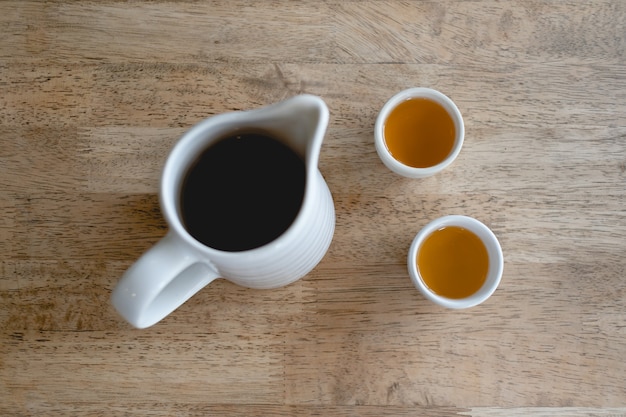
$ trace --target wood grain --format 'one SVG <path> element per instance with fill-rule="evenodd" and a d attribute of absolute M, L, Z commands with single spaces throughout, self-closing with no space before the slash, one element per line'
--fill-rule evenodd
<path fill-rule="evenodd" d="M 626 416 L 626 89 L 626 3 L 616 0 L 582 2 L 537 0 L 502 2 L 493 0 L 421 2 L 379 1 L 133 1 L 8 1 L 0 3 L 0 317 L 0 415 L 379 416 Z M 158 325 L 142 331 L 132 329 L 110 307 L 109 295 L 125 268 L 167 232 L 157 197 L 160 171 L 172 145 L 190 126 L 211 115 L 269 104 L 300 93 L 318 94 L 327 102 L 332 114 L 319 164 L 333 194 L 337 216 L 336 234 L 327 256 L 311 274 L 290 286 L 270 291 L 248 290 L 219 279 Z M 404 264 L 411 239 L 428 221 L 446 214 L 468 214 L 490 225 L 504 247 L 505 267 L 501 286 L 484 305 L 465 311 L 447 311 L 430 304 L 412 286 Z M 466 143 L 457 161 L 440 175 L 422 180 L 403 179 L 389 172 L 378 159 L 372 142 L 377 111 L 395 92 L 414 85 L 435 88 L 450 96 L 460 108 L 466 125 Z"/>

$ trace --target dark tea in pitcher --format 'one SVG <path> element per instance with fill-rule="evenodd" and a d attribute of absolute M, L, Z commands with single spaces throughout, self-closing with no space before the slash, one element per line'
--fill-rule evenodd
<path fill-rule="evenodd" d="M 305 190 L 305 164 L 301 157 L 286 145 L 266 132 L 251 131 L 233 134 L 215 142 L 205 149 L 187 171 L 180 194 L 180 207 L 182 220 L 186 229 L 196 240 L 212 248 L 225 251 L 244 251 L 262 246 L 274 240 L 287 230 L 299 213 Z"/>

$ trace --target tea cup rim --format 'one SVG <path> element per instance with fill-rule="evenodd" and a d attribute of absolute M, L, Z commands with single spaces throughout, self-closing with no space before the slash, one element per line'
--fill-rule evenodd
<path fill-rule="evenodd" d="M 374 135 L 375 147 L 380 159 L 386 167 L 397 174 L 409 178 L 424 178 L 437 174 L 452 164 L 459 154 L 463 145 L 465 134 L 465 129 L 462 114 L 456 105 L 448 96 L 437 90 L 425 87 L 413 87 L 401 91 L 392 96 L 382 107 L 377 117 L 374 130 Z M 418 168 L 407 165 L 397 160 L 390 152 L 385 142 L 384 133 L 384 126 L 387 119 L 392 110 L 398 106 L 401 102 L 416 98 L 426 98 L 434 101 L 441 105 L 450 115 L 454 121 L 456 133 L 455 140 L 452 150 L 444 160 L 434 166 L 423 168 Z"/>
<path fill-rule="evenodd" d="M 434 220 L 425 225 L 416 235 L 409 249 L 407 260 L 408 271 L 413 284 L 427 299 L 441 306 L 452 309 L 463 309 L 473 307 L 485 302 L 495 292 L 501 281 L 504 264 L 504 258 L 501 246 L 497 238 L 491 229 L 477 219 L 461 215 L 447 215 Z M 421 245 L 428 236 L 437 230 L 448 226 L 456 226 L 465 228 L 478 236 L 485 245 L 489 256 L 489 268 L 486 281 L 480 289 L 468 297 L 457 299 L 453 299 L 436 294 L 425 284 L 419 273 L 417 265 L 417 255 Z"/>

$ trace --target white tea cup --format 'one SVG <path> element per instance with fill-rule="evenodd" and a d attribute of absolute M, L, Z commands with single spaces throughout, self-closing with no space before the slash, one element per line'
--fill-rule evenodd
<path fill-rule="evenodd" d="M 448 215 L 432 221 L 422 228 L 415 237 L 409 249 L 407 260 L 408 272 L 415 287 L 429 300 L 441 306 L 453 309 L 462 309 L 471 307 L 481 304 L 493 294 L 500 283 L 503 272 L 504 260 L 500 244 L 494 233 L 483 223 L 473 218 L 459 215 Z M 418 267 L 418 255 L 426 239 L 434 233 L 448 227 L 457 227 L 467 230 L 480 239 L 485 247 L 488 258 L 488 267 L 484 283 L 474 293 L 462 298 L 450 298 L 437 293 L 427 285 Z M 455 262 L 453 254 L 447 254 L 447 262 Z"/>
<path fill-rule="evenodd" d="M 402 176 L 410 178 L 425 178 L 436 174 L 442 171 L 452 163 L 460 153 L 464 140 L 465 132 L 463 119 L 460 111 L 451 99 L 439 91 L 428 88 L 417 87 L 404 90 L 391 97 L 385 104 L 380 111 L 375 124 L 374 137 L 376 150 L 383 164 L 392 171 Z M 387 124 L 394 111 L 406 102 L 415 99 L 432 101 L 445 110 L 451 119 L 454 126 L 453 142 L 448 153 L 434 165 L 416 167 L 400 161 L 398 156 L 392 153 L 386 138 Z M 401 140 L 414 141 L 421 132 L 413 132 L 404 136 Z M 429 119 L 422 123 L 431 123 Z M 439 138 L 433 138 L 427 140 L 439 140 Z M 415 114 L 416 119 L 422 115 Z"/>

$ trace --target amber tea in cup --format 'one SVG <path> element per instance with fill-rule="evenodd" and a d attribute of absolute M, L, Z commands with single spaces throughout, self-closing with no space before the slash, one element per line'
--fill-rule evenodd
<path fill-rule="evenodd" d="M 442 306 L 452 308 L 467 308 L 481 303 L 491 296 L 499 284 L 503 269 L 503 256 L 499 242 L 491 230 L 478 220 L 465 216 L 452 215 L 440 218 L 429 223 L 416 236 L 411 246 L 407 260 L 409 273 L 414 284 L 426 298 Z"/>
<path fill-rule="evenodd" d="M 464 126 L 461 113 L 452 100 L 438 91 L 427 88 L 410 88 L 395 95 L 384 105 L 378 116 L 375 127 L 375 146 L 381 160 L 388 168 L 400 175 L 411 178 L 422 178 L 436 174 L 451 164 L 459 154 L 464 140 Z"/>
<path fill-rule="evenodd" d="M 436 230 L 426 237 L 420 248 L 416 259 L 418 271 L 424 282 L 432 291 L 441 296 L 454 299 L 460 299 L 470 296 L 479 290 L 485 282 L 489 266 L 489 259 L 486 247 L 478 236 L 463 227 L 455 226 L 447 226 Z"/>
<path fill-rule="evenodd" d="M 443 106 L 431 99 L 418 97 L 408 99 L 400 103 L 390 112 L 384 125 L 384 140 L 387 147 L 392 156 L 403 164 L 417 168 L 427 168 L 441 163 L 451 152 L 455 141 L 455 126 L 452 118 Z"/>

